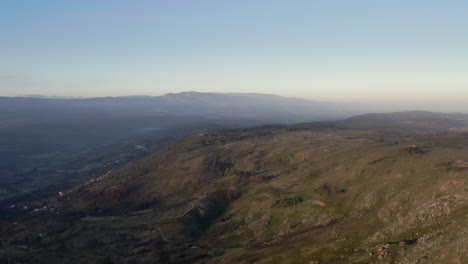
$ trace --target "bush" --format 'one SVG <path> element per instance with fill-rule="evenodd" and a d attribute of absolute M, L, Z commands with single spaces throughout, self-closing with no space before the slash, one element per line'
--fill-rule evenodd
<path fill-rule="evenodd" d="M 299 196 L 295 196 L 291 197 L 288 197 L 277 200 L 276 201 L 274 205 L 274 206 L 281 207 L 289 207 L 294 206 L 304 201 L 303 197 Z"/>

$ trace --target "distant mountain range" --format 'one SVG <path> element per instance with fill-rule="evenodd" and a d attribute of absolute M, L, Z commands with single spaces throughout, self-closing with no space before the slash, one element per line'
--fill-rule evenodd
<path fill-rule="evenodd" d="M 261 94 L 232 94 L 184 92 L 175 94 L 168 94 L 161 96 L 135 96 L 88 98 L 81 99 L 32 97 L 0 97 L 0 119 L 3 127 L 13 125 L 56 120 L 69 119 L 132 116 L 200 116 L 206 118 L 247 118 L 278 123 L 292 123 L 343 118 L 351 115 L 352 113 L 343 112 L 337 104 L 293 98 L 287 98 L 275 95 Z"/>

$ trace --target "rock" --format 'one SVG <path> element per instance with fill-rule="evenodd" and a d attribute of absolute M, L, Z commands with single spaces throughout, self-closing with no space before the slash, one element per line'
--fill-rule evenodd
<path fill-rule="evenodd" d="M 468 170 L 468 161 L 461 160 L 457 160 L 453 162 L 451 166 L 452 169 L 461 170 Z"/>

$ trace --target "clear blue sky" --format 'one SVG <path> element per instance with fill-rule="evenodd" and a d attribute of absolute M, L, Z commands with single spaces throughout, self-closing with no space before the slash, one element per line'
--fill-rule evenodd
<path fill-rule="evenodd" d="M 50 0 L 1 0 L 0 8 L 0 94 L 5 96 L 32 94 L 71 96 L 94 96 L 143 94 L 154 95 L 183 91 L 246 92 L 272 93 L 281 95 L 329 100 L 412 99 L 435 100 L 468 100 L 468 1 L 398 0 L 283 0 L 165 0 L 82 0 L 78 1 Z"/>

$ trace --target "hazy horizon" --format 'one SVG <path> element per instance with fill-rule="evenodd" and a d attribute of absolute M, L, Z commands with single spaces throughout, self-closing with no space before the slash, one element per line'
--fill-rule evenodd
<path fill-rule="evenodd" d="M 355 114 L 386 112 L 417 111 L 425 111 L 447 113 L 468 113 L 468 105 L 462 100 L 455 101 L 455 100 L 448 101 L 440 100 L 436 101 L 414 100 L 383 101 L 373 100 L 337 100 L 333 101 L 329 100 L 319 100 L 312 98 L 308 98 L 293 96 L 289 97 L 275 94 L 255 93 L 228 93 L 210 92 L 188 91 L 182 91 L 171 94 L 186 93 L 198 93 L 213 94 L 236 95 L 240 94 L 251 95 L 268 95 L 279 96 L 292 99 L 302 99 L 314 102 L 331 103 L 344 110 L 348 110 Z M 40 95 L 28 95 L 6 96 L 4 97 L 26 97 L 39 98 L 62 99 L 86 99 L 112 97 L 143 97 L 164 96 L 172 93 L 165 93 L 166 94 L 156 95 L 133 94 L 118 96 L 77 97 L 70 96 Z"/>
<path fill-rule="evenodd" d="M 262 93 L 327 101 L 375 101 L 384 102 L 407 101 L 448 103 L 453 102 L 468 102 L 468 53 L 465 48 L 468 44 L 468 19 L 465 14 L 468 3 L 460 1 L 394 1 L 390 2 L 362 1 L 287 1 L 215 1 L 211 0 L 178 2 L 168 1 L 91 1 L 67 2 L 47 0 L 38 2 L 4 1 L 0 4 L 0 32 L 6 39 L 0 43 L 0 96 L 12 96 L 32 94 L 78 97 L 119 96 L 135 94 L 158 95 L 188 91 L 233 93 Z"/>

